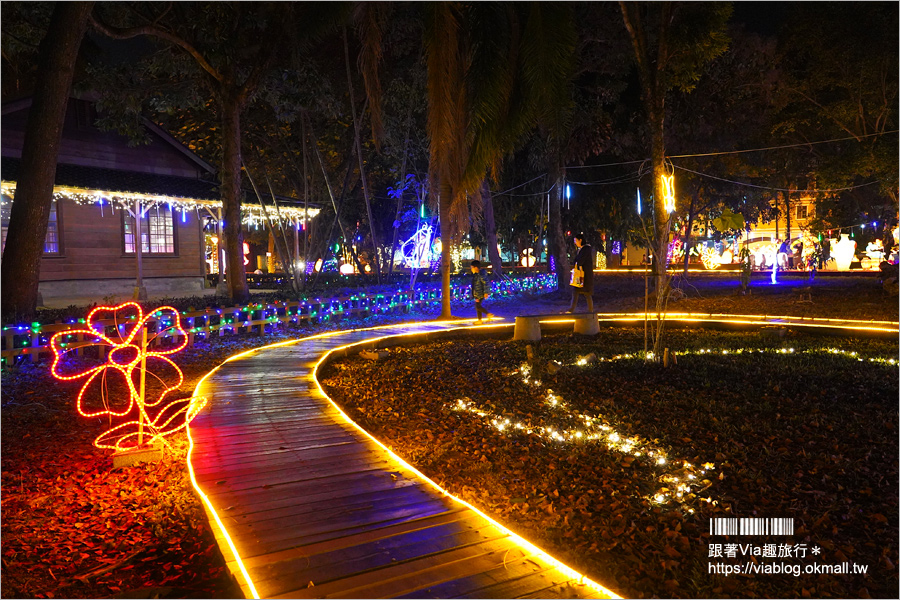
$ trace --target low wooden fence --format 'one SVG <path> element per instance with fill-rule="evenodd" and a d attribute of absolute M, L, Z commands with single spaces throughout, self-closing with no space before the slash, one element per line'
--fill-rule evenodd
<path fill-rule="evenodd" d="M 286 301 L 180 312 L 181 326 L 188 338 L 189 346 L 199 339 L 207 339 L 211 336 L 220 336 L 253 333 L 260 335 L 276 331 L 290 323 L 313 323 L 342 318 L 360 318 L 376 314 L 402 313 L 441 304 L 440 288 L 431 287 L 418 290 L 389 292 L 369 292 L 300 301 Z M 103 331 L 110 340 L 121 339 L 117 328 L 125 325 L 108 319 L 87 323 L 81 318 L 78 322 L 24 325 L 3 327 L 0 363 L 4 366 L 53 358 L 48 340 L 55 334 L 62 331 L 83 331 L 65 336 L 64 343 L 77 356 L 103 359 L 110 348 L 95 343 L 96 338 L 85 330 Z M 518 278 L 491 283 L 491 296 L 502 297 L 523 293 L 540 293 L 555 290 L 555 276 L 539 275 L 532 277 Z M 163 318 L 151 317 L 148 321 L 148 337 L 152 338 L 151 346 L 157 347 L 180 342 L 181 335 L 169 329 L 173 325 Z M 469 298 L 470 286 L 466 283 L 451 285 L 451 301 L 461 301 Z"/>

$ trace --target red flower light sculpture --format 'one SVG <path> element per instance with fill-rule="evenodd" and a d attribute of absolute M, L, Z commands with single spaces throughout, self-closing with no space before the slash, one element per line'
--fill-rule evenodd
<path fill-rule="evenodd" d="M 59 380 L 72 380 L 87 377 L 78 395 L 76 407 L 79 413 L 86 417 L 104 416 L 129 419 L 112 427 L 93 440 L 96 447 L 124 451 L 150 444 L 187 426 L 206 404 L 206 398 L 196 397 L 167 401 L 168 394 L 180 387 L 184 380 L 183 373 L 168 356 L 182 350 L 187 344 L 187 335 L 181 326 L 179 313 L 171 306 L 160 307 L 145 317 L 140 306 L 134 302 L 127 302 L 114 307 L 102 306 L 91 311 L 86 320 L 90 328 L 64 331 L 54 334 L 49 343 L 54 356 L 51 372 Z M 105 363 L 84 371 L 69 373 L 63 373 L 61 361 L 66 352 L 93 345 L 110 347 Z M 181 336 L 182 342 L 175 347 L 158 351 L 147 351 L 153 338 L 148 339 L 145 333 L 148 322 L 152 317 L 157 317 L 157 331 L 153 337 L 166 333 Z M 118 408 L 111 406 L 108 389 L 111 379 L 123 379 L 129 398 Z M 153 399 L 145 397 L 145 381 L 148 374 L 163 388 Z M 94 319 L 102 320 L 102 313 L 109 313 L 117 334 L 108 338 L 101 323 L 94 324 Z M 98 397 L 103 405 L 94 410 L 84 407 L 85 400 Z M 81 333 L 86 341 L 73 345 L 67 344 L 66 340 Z M 133 309 L 134 314 L 128 315 L 129 309 Z"/>

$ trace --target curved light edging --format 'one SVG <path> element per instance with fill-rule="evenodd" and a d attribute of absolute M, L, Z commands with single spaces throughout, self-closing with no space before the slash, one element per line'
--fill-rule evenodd
<path fill-rule="evenodd" d="M 798 321 L 784 321 L 725 319 L 708 318 L 701 315 L 690 317 L 670 316 L 665 319 L 671 321 L 693 323 L 725 323 L 747 325 L 776 325 L 828 329 L 840 329 L 852 331 L 869 331 L 891 333 L 897 333 L 898 329 L 887 327 L 871 327 L 859 325 L 844 325 L 837 323 L 809 323 Z M 600 317 L 604 321 L 636 322 L 643 320 L 643 316 L 624 315 L 616 317 Z"/>
<path fill-rule="evenodd" d="M 394 459 L 416 474 L 444 495 L 451 498 L 472 510 L 505 532 L 520 545 L 534 554 L 538 554 L 566 574 L 583 582 L 600 593 L 615 597 L 620 597 L 613 592 L 584 576 L 499 523 L 469 503 L 452 495 L 398 456 L 347 416 L 323 390 L 317 377 L 319 367 L 329 355 L 338 350 L 387 338 L 417 335 L 424 332 L 416 332 L 383 336 L 342 346 L 326 352 L 313 368 L 311 375 L 320 392 L 342 416 L 345 420 L 378 445 Z M 312 339 L 337 336 L 348 333 L 426 324 L 441 325 L 458 324 L 475 319 L 462 319 L 446 321 L 422 321 L 327 332 L 253 348 L 231 356 L 203 376 L 197 384 L 191 398 L 195 398 L 203 382 L 225 364 L 262 350 L 294 344 Z M 197 482 L 191 459 L 194 444 L 188 423 L 186 429 L 189 445 L 186 462 L 192 484 L 219 527 L 254 598 L 260 597 L 229 533 L 210 500 Z M 751 324 L 770 323 L 769 319 L 783 318 L 795 320 L 799 317 L 774 317 L 766 315 L 734 315 L 759 320 L 747 321 L 732 319 L 709 319 L 714 314 L 694 313 L 674 313 L 687 316 L 677 320 Z M 644 313 L 598 313 L 602 320 L 609 321 L 635 320 L 644 318 Z M 857 329 L 892 332 L 893 329 L 867 327 L 841 326 L 792 321 L 790 324 L 826 328 Z M 809 318 L 808 320 L 847 323 L 853 320 Z M 857 321 L 861 323 L 898 325 L 889 321 Z M 512 324 L 479 326 L 479 329 L 507 326 Z M 575 320 L 563 318 L 546 322 L 569 322 Z M 454 327 L 446 330 L 459 329 L 463 327 Z"/>
<path fill-rule="evenodd" d="M 354 421 L 331 399 L 322 387 L 317 376 L 319 368 L 328 358 L 333 353 L 356 346 L 394 337 L 403 337 L 417 335 L 421 332 L 393 335 L 389 335 L 348 344 L 331 349 L 322 356 L 311 371 L 311 376 L 319 391 L 347 422 L 385 451 L 389 456 L 405 468 L 411 471 L 443 495 L 461 504 L 474 512 L 505 533 L 510 536 L 511 540 L 533 555 L 539 556 L 569 577 L 601 594 L 611 598 L 622 598 L 619 595 L 575 570 L 501 524 L 468 502 L 457 497 L 447 491 L 396 454 L 389 448 Z M 446 331 L 451 331 L 458 328 L 451 328 Z M 484 326 L 483 328 L 499 326 Z"/>
<path fill-rule="evenodd" d="M 817 323 L 821 322 L 830 323 L 842 323 L 847 324 L 856 323 L 870 325 L 888 325 L 900 328 L 900 322 L 856 319 L 844 319 L 817 317 L 808 317 L 781 315 L 769 315 L 718 313 L 699 313 L 669 312 L 664 314 L 668 318 L 678 317 L 697 318 L 726 317 L 756 319 L 760 321 L 768 321 L 774 319 L 788 320 L 792 323 L 807 322 Z M 632 313 L 596 313 L 601 317 L 630 318 L 644 318 L 645 312 L 636 312 Z M 651 311 L 646 315 L 655 317 L 655 311 Z"/>
<path fill-rule="evenodd" d="M 199 380 L 191 396 L 191 400 L 197 397 L 197 392 L 205 381 L 226 363 L 245 357 L 257 351 L 294 344 L 313 339 L 333 336 L 360 331 L 374 330 L 425 324 L 442 325 L 446 324 L 466 322 L 475 319 L 461 319 L 450 321 L 432 321 L 405 323 L 327 332 L 279 342 L 247 350 L 231 356 L 212 369 Z M 190 429 L 190 423 L 186 428 L 189 445 L 186 461 L 192 485 L 206 506 L 219 528 L 228 545 L 254 599 L 261 598 L 228 531 L 208 496 L 204 492 L 197 481 L 191 459 L 194 443 Z M 375 339 L 383 339 L 392 336 L 383 336 Z M 414 334 L 400 334 L 404 335 L 416 335 Z"/>

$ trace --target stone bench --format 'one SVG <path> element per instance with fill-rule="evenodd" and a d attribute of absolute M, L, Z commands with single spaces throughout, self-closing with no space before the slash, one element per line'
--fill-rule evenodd
<path fill-rule="evenodd" d="M 559 314 L 537 315 L 517 316 L 515 319 L 514 340 L 540 341 L 541 337 L 540 321 L 549 321 L 562 322 L 574 320 L 574 333 L 585 335 L 594 335 L 599 333 L 599 325 L 597 313 L 576 313 L 574 314 Z"/>

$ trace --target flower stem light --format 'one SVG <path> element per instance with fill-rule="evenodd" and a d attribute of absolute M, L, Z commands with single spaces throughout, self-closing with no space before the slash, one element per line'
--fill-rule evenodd
<path fill-rule="evenodd" d="M 162 307 L 145 316 L 140 306 L 134 302 L 127 302 L 116 306 L 100 306 L 91 311 L 85 321 L 92 324 L 86 329 L 61 331 L 52 337 L 49 344 L 54 356 L 50 371 L 54 377 L 64 381 L 87 378 L 77 396 L 76 407 L 80 415 L 87 417 L 107 416 L 127 419 L 102 433 L 94 441 L 94 446 L 121 452 L 144 446 L 144 429 L 146 428 L 150 444 L 184 428 L 207 403 L 204 397 L 166 401 L 168 394 L 180 387 L 184 380 L 183 373 L 167 355 L 181 351 L 187 344 L 187 334 L 181 327 L 179 313 L 172 307 Z M 61 368 L 62 359 L 67 352 L 87 346 L 109 347 L 105 363 L 73 374 L 64 373 Z M 181 337 L 181 342 L 171 349 L 150 352 L 146 333 L 149 322 L 155 319 L 157 331 L 154 337 L 162 335 Z M 107 385 L 110 378 L 121 376 L 128 391 L 127 400 L 119 410 L 111 404 Z M 173 381 L 166 382 L 163 378 L 147 369 L 147 359 L 159 361 L 172 368 L 176 374 Z M 148 374 L 161 383 L 164 389 L 152 400 L 147 400 L 143 383 Z M 93 323 L 95 315 L 105 312 L 112 313 L 116 336 L 108 337 L 102 324 Z M 103 406 L 95 410 L 87 409 L 84 404 L 86 393 L 94 383 Z M 85 342 L 72 344 L 67 341 L 82 335 Z M 132 311 L 136 314 L 127 315 L 125 311 Z M 178 408 L 185 400 L 187 405 Z M 135 384 L 136 377 L 141 384 Z"/>

